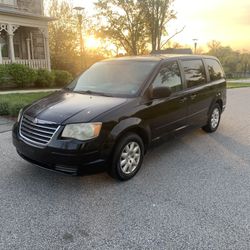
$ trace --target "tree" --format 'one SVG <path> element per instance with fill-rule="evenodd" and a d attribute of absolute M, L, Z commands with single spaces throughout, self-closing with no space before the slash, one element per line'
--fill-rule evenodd
<path fill-rule="evenodd" d="M 74 74 L 80 71 L 79 50 L 79 46 L 77 28 L 77 20 L 74 14 L 73 8 L 67 1 L 51 0 L 49 8 L 49 15 L 57 19 L 49 24 L 49 37 L 51 54 L 52 68 L 57 69 L 61 69 L 69 71 Z"/>
<path fill-rule="evenodd" d="M 211 40 L 213 41 L 210 41 L 207 45 L 209 49 L 209 50 L 214 52 L 220 48 L 221 48 L 221 42 L 215 40 Z"/>
<path fill-rule="evenodd" d="M 169 35 L 166 29 L 167 25 L 171 20 L 176 18 L 176 14 L 171 8 L 171 6 L 174 1 L 175 0 L 138 0 L 140 4 L 140 8 L 143 10 L 144 16 L 144 21 L 146 25 L 147 29 L 148 36 L 149 36 L 151 41 L 152 51 L 159 50 L 163 48 L 174 36 L 178 34 L 184 30 L 184 28 L 178 31 L 174 34 L 169 37 L 166 41 L 162 42 L 163 35 L 164 36 Z"/>
<path fill-rule="evenodd" d="M 139 2 L 135 0 L 100 0 L 95 4 L 98 11 L 98 16 L 101 26 L 98 31 L 99 35 L 103 38 L 108 38 L 113 43 L 117 44 L 125 50 L 127 54 L 132 55 L 144 54 L 147 49 L 147 40 L 145 23 L 143 11 L 140 7 Z"/>
<path fill-rule="evenodd" d="M 222 46 L 220 42 L 216 41 L 212 41 L 208 43 L 208 45 L 209 49 L 208 54 L 214 56 L 218 58 L 222 64 L 225 71 L 229 78 L 230 77 L 237 76 L 241 77 L 246 76 L 247 72 L 249 72 L 250 70 L 250 54 L 246 52 L 242 53 L 238 51 L 233 50 L 231 47 L 227 46 Z"/>

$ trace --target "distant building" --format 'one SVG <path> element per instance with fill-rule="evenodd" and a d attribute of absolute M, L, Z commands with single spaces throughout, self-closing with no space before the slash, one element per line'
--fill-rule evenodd
<path fill-rule="evenodd" d="M 160 50 L 152 51 L 151 54 L 193 54 L 192 49 L 188 48 L 181 48 L 179 49 L 169 48 L 165 50 Z"/>
<path fill-rule="evenodd" d="M 44 11 L 43 0 L 0 0 L 0 64 L 6 64 L 15 63 L 24 64 L 32 68 L 39 68 L 50 69 L 50 56 L 48 38 L 48 22 L 54 19 L 44 16 Z"/>

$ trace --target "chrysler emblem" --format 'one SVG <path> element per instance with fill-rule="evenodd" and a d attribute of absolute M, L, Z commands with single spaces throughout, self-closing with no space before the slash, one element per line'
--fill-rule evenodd
<path fill-rule="evenodd" d="M 36 117 L 33 121 L 33 123 L 37 124 L 38 123 L 38 119 Z"/>

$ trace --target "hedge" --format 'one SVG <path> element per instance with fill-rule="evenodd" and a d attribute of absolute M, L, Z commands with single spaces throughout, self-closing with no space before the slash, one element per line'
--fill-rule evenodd
<path fill-rule="evenodd" d="M 72 81 L 73 79 L 72 75 L 68 72 L 63 70 L 54 70 L 53 73 L 55 77 L 55 85 L 58 86 L 63 87 Z"/>
<path fill-rule="evenodd" d="M 53 87 L 55 84 L 55 75 L 51 72 L 47 70 L 43 69 L 39 69 L 37 72 L 37 78 L 35 82 L 35 86 L 38 87 Z"/>
<path fill-rule="evenodd" d="M 9 64 L 11 65 L 6 65 L 7 69 L 7 73 L 11 76 L 13 80 L 17 85 L 17 86 L 22 88 L 34 82 L 37 78 L 37 71 L 28 67 L 24 65 L 18 64 Z"/>
<path fill-rule="evenodd" d="M 18 64 L 11 64 L 7 65 L 0 65 L 0 89 L 6 87 L 6 85 L 10 86 L 12 85 L 15 87 L 22 88 L 35 87 L 40 88 L 59 87 L 63 87 L 69 83 L 73 78 L 69 72 L 61 70 L 56 70 L 50 71 L 43 69 L 35 70 L 28 67 L 24 65 Z"/>

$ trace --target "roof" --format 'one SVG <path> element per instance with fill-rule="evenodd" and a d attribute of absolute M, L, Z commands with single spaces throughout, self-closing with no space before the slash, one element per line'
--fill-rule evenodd
<path fill-rule="evenodd" d="M 35 14 L 30 13 L 21 11 L 20 10 L 4 7 L 1 6 L 0 9 L 0 14 L 4 15 L 13 16 L 21 17 L 25 18 L 41 20 L 48 21 L 52 21 L 57 19 L 51 17 Z"/>
<path fill-rule="evenodd" d="M 112 58 L 104 60 L 105 61 L 152 61 L 160 61 L 170 59 L 183 59 L 187 58 L 194 59 L 207 58 L 211 58 L 215 59 L 215 57 L 206 55 L 199 55 L 181 54 L 150 54 L 152 55 L 142 56 L 129 56 L 114 58 Z"/>

